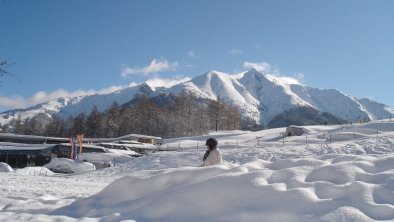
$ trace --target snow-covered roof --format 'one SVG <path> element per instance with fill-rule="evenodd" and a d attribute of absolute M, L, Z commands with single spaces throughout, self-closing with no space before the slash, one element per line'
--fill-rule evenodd
<path fill-rule="evenodd" d="M 38 152 L 44 150 L 49 149 L 55 146 L 56 145 L 50 144 L 31 144 L 13 143 L 8 143 L 0 142 L 0 153 L 6 153 L 25 152 L 37 151 Z"/>
<path fill-rule="evenodd" d="M 152 145 L 153 144 L 139 143 L 128 144 L 124 143 L 119 143 L 113 142 L 115 143 L 102 143 L 98 144 L 101 145 L 105 147 L 109 146 L 118 147 L 132 148 L 145 149 L 156 149 L 156 146 Z"/>
<path fill-rule="evenodd" d="M 10 133 L 0 133 L 0 139 L 6 140 L 21 141 L 27 141 L 25 140 L 32 141 L 36 141 L 41 143 L 52 142 L 58 143 L 65 142 L 69 142 L 69 138 L 53 137 L 40 136 L 28 135 L 21 135 Z M 87 142 L 110 142 L 115 141 L 126 140 L 131 138 L 142 139 L 147 139 L 160 140 L 163 138 L 159 137 L 149 136 L 137 134 L 128 134 L 126 135 L 114 138 L 84 138 L 83 140 Z"/>
<path fill-rule="evenodd" d="M 123 150 L 117 149 L 106 148 L 105 151 L 105 153 L 114 154 L 119 154 L 131 156 L 140 156 L 142 155 L 134 151 L 127 149 Z"/>
<path fill-rule="evenodd" d="M 95 161 L 110 162 L 123 163 L 128 162 L 134 159 L 134 158 L 129 155 L 122 154 L 118 153 L 82 153 L 78 158 L 79 161 L 88 161 L 86 162 L 93 161 L 91 162 Z"/>
<path fill-rule="evenodd" d="M 130 138 L 134 138 L 139 139 L 137 138 L 145 139 L 162 140 L 162 138 L 160 137 L 151 136 L 136 134 L 128 134 L 126 135 L 114 138 L 84 138 L 84 141 L 95 142 L 108 142 L 117 141 L 126 140 L 130 140 Z"/>
<path fill-rule="evenodd" d="M 83 148 L 95 149 L 99 149 L 102 150 L 106 148 L 99 146 L 91 144 L 84 143 L 82 144 Z M 66 146 L 71 146 L 70 143 L 62 143 L 60 144 L 57 145 Z"/>

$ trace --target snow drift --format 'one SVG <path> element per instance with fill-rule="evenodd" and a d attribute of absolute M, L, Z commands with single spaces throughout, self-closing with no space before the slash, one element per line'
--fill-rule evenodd
<path fill-rule="evenodd" d="M 52 171 L 45 167 L 26 167 L 24 168 L 15 170 L 15 173 L 25 175 L 42 176 L 51 176 L 55 174 Z"/>
<path fill-rule="evenodd" d="M 174 170 L 166 170 L 156 175 L 146 178 L 131 177 L 127 176 L 115 181 L 99 193 L 86 199 L 79 200 L 70 205 L 52 212 L 54 214 L 66 215 L 77 218 L 88 217 L 103 217 L 114 212 L 120 213 L 113 219 L 118 220 L 132 219 L 138 221 L 259 221 L 263 218 L 267 221 L 336 221 L 340 220 L 353 221 L 389 220 L 394 219 L 394 194 L 390 191 L 394 190 L 394 154 L 379 158 L 365 157 L 339 157 L 324 159 L 287 159 L 274 162 L 259 160 L 240 165 L 231 164 L 202 168 L 186 167 Z"/>
<path fill-rule="evenodd" d="M 0 162 L 0 172 L 13 172 L 13 170 L 11 166 L 10 166 L 6 163 Z"/>
<path fill-rule="evenodd" d="M 86 162 L 82 162 L 65 158 L 54 158 L 56 159 L 52 159 L 50 163 L 46 164 L 47 165 L 43 166 L 53 171 L 63 173 L 77 173 L 95 170 L 95 166 L 91 163 Z"/>
<path fill-rule="evenodd" d="M 13 173 L 2 173 L 0 187 L 2 194 L 0 201 L 0 221 L 10 222 L 21 221 L 101 221 L 212 221 L 372 221 L 392 221 L 394 216 L 394 129 L 390 121 L 365 124 L 326 126 L 305 126 L 305 136 L 284 137 L 280 136 L 286 128 L 273 129 L 254 132 L 239 131 L 223 132 L 216 132 L 209 135 L 164 140 L 165 145 L 175 145 L 183 148 L 173 151 L 152 153 L 109 168 L 70 175 L 36 176 Z M 205 151 L 200 145 L 209 137 L 217 138 L 223 155 L 224 165 L 199 168 Z M 328 141 L 323 137 L 329 134 L 360 135 L 356 138 L 343 136 L 341 140 Z M 379 137 L 372 133 L 379 130 Z"/>
<path fill-rule="evenodd" d="M 79 161 L 88 161 L 86 162 L 93 161 L 101 161 L 121 163 L 125 163 L 130 161 L 134 159 L 135 158 L 131 157 L 128 155 L 116 153 L 82 153 L 78 158 Z"/>

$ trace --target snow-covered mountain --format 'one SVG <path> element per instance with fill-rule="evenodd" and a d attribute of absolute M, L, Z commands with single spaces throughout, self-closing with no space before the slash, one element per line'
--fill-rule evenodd
<path fill-rule="evenodd" d="M 120 105 L 124 104 L 128 102 L 137 96 L 142 95 L 152 96 L 154 93 L 153 89 L 148 85 L 144 83 L 144 84 L 139 85 L 127 88 L 107 94 L 96 94 L 89 96 L 84 97 L 78 101 L 72 102 L 63 107 L 58 113 L 59 117 L 66 118 L 70 116 L 75 116 L 81 113 L 89 114 L 95 104 L 99 112 L 103 112 L 115 102 L 116 102 Z"/>
<path fill-rule="evenodd" d="M 319 89 L 287 81 L 283 78 L 267 73 L 263 73 L 253 69 L 239 75 L 232 75 L 216 71 L 212 71 L 205 73 L 190 80 L 173 86 L 169 88 L 154 89 L 145 83 L 118 91 L 106 94 L 97 94 L 88 96 L 72 98 L 61 98 L 31 107 L 26 109 L 12 110 L 0 114 L 0 124 L 7 124 L 13 119 L 20 115 L 22 119 L 30 118 L 39 114 L 49 116 L 55 113 L 64 118 L 81 113 L 89 114 L 95 104 L 99 111 L 103 111 L 112 105 L 115 101 L 120 105 L 127 103 L 133 99 L 138 95 L 144 95 L 152 97 L 165 93 L 179 94 L 185 91 L 201 98 L 216 100 L 220 99 L 227 103 L 237 106 L 244 116 L 266 127 L 270 121 L 276 116 L 283 113 L 284 111 L 303 106 L 311 107 L 322 112 L 328 112 L 339 118 L 347 120 L 376 119 L 389 118 L 394 115 L 394 110 L 386 105 L 367 99 L 359 99 L 345 94 L 335 89 Z"/>
<path fill-rule="evenodd" d="M 69 104 L 74 103 L 78 103 L 82 98 L 83 97 L 66 98 L 62 97 L 57 99 L 49 101 L 45 103 L 41 103 L 31 107 L 24 109 L 16 109 L 7 111 L 0 114 L 0 124 L 5 125 L 3 124 L 7 124 L 14 119 L 16 119 L 20 116 L 21 120 L 34 117 L 39 115 L 43 118 L 51 118 L 52 115 L 60 112 L 63 108 Z"/>
<path fill-rule="evenodd" d="M 215 71 L 211 71 L 199 76 L 194 78 L 189 81 L 176 85 L 168 89 L 168 92 L 175 94 L 179 94 L 185 91 L 190 93 L 198 97 L 214 100 L 218 100 L 219 98 L 225 102 L 234 105 L 238 107 L 244 117 L 248 117 L 252 119 L 256 122 L 260 122 L 259 101 L 249 93 L 248 89 L 238 81 L 235 77 L 221 72 Z"/>

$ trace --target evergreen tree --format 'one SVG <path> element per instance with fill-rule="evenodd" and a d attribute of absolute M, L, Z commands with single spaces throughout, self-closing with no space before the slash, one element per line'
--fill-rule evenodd
<path fill-rule="evenodd" d="M 13 127 L 13 133 L 18 134 L 23 134 L 25 130 L 24 131 L 24 126 L 20 115 L 18 115 L 18 116 L 14 123 L 11 123 L 11 124 Z"/>
<path fill-rule="evenodd" d="M 52 120 L 45 126 L 44 133 L 45 136 L 60 137 L 65 137 L 65 124 L 64 120 L 56 116 L 52 116 Z"/>
<path fill-rule="evenodd" d="M 105 124 L 105 137 L 114 137 L 119 136 L 119 132 L 120 114 L 120 110 L 119 106 L 117 102 L 114 102 L 109 109 L 105 112 L 105 116 L 104 120 Z"/>
<path fill-rule="evenodd" d="M 86 137 L 91 137 L 93 138 L 102 136 L 102 115 L 98 110 L 96 106 L 94 105 L 92 110 L 87 118 L 86 125 L 87 129 L 86 130 Z"/>
<path fill-rule="evenodd" d="M 65 133 L 66 137 L 70 137 L 73 136 L 74 132 L 73 133 L 74 118 L 75 117 L 71 116 L 70 117 L 69 116 L 65 122 Z"/>
<path fill-rule="evenodd" d="M 23 130 L 23 134 L 28 135 L 42 135 L 42 128 L 41 124 L 37 121 L 37 119 L 33 117 L 34 118 L 26 118 L 23 123 L 24 127 Z"/>
<path fill-rule="evenodd" d="M 72 135 L 83 134 L 87 131 L 87 127 L 86 122 L 87 122 L 86 115 L 84 113 L 80 113 L 76 118 L 74 118 L 72 126 L 72 131 L 71 129 Z"/>

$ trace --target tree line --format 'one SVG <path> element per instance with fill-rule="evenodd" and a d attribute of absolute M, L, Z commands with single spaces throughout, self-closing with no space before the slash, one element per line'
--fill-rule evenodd
<path fill-rule="evenodd" d="M 217 101 L 198 98 L 190 94 L 184 93 L 180 95 L 163 95 L 151 98 L 143 95 L 136 98 L 128 103 L 121 106 L 115 102 L 105 111 L 99 112 L 95 105 L 89 114 L 82 113 L 76 116 L 72 116 L 66 119 L 61 118 L 55 115 L 51 118 L 43 122 L 42 117 L 38 116 L 21 120 L 20 116 L 6 126 L 3 126 L 3 131 L 19 134 L 32 135 L 40 135 L 56 137 L 68 137 L 78 134 L 84 134 L 84 137 L 94 138 L 111 137 L 116 137 L 128 134 L 139 134 L 157 136 L 165 138 L 201 135 L 213 130 L 215 131 L 240 129 L 243 123 L 238 109 L 234 106 L 225 103 L 219 97 Z"/>

